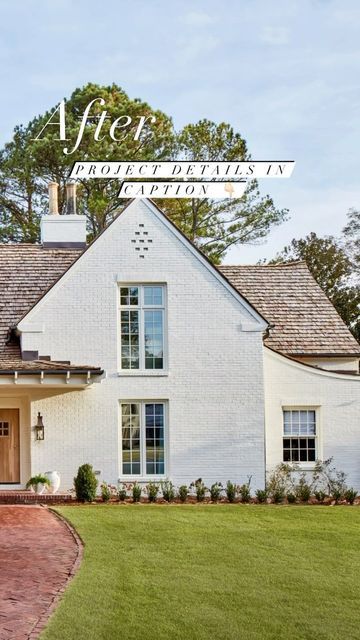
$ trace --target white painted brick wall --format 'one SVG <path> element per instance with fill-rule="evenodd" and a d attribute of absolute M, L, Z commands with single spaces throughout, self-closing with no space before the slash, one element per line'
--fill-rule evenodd
<path fill-rule="evenodd" d="M 348 483 L 360 490 L 360 379 L 353 376 L 339 375 L 318 370 L 293 362 L 265 348 L 264 359 L 266 410 L 266 456 L 267 468 L 270 469 L 282 461 L 282 407 L 317 407 L 319 448 L 319 458 L 324 460 L 333 457 L 336 468 L 348 473 Z"/>
<path fill-rule="evenodd" d="M 107 379 L 85 391 L 73 392 L 32 402 L 32 424 L 39 410 L 43 414 L 46 431 L 45 442 L 31 444 L 32 473 L 56 469 L 62 476 L 62 488 L 69 488 L 79 465 L 87 461 L 101 471 L 103 480 L 115 483 L 120 476 L 119 453 L 119 402 L 128 399 L 167 400 L 169 404 L 168 463 L 167 474 L 175 483 L 189 482 L 201 476 L 208 483 L 218 480 L 244 482 L 250 473 L 253 477 L 253 489 L 264 484 L 264 402 L 262 332 L 241 331 L 242 322 L 254 322 L 249 313 L 148 208 L 145 203 L 140 202 L 127 210 L 96 242 L 25 320 L 27 325 L 45 325 L 44 333 L 24 333 L 22 337 L 24 350 L 36 350 L 57 360 L 71 359 L 72 363 L 98 365 L 107 371 Z M 169 376 L 118 376 L 118 354 L 117 295 L 119 278 L 124 282 L 163 282 L 167 284 L 168 312 Z M 144 230 L 152 240 L 144 259 L 140 259 L 133 242 L 135 232 Z"/>

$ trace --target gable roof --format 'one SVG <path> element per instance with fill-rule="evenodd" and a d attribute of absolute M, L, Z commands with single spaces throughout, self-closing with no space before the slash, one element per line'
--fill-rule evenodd
<path fill-rule="evenodd" d="M 85 365 L 72 365 L 43 360 L 23 361 L 21 357 L 19 341 L 15 339 L 11 332 L 22 317 L 63 273 L 71 265 L 81 252 L 77 250 L 61 249 L 43 249 L 41 245 L 27 244 L 10 245 L 0 244 L 0 371 L 7 371 L 14 370 L 39 371 L 90 370 L 99 371 L 98 368 Z"/>
<path fill-rule="evenodd" d="M 265 340 L 265 344 L 274 350 L 287 355 L 294 356 L 326 355 L 337 356 L 360 355 L 360 346 L 340 317 L 332 304 L 311 274 L 304 261 L 274 265 L 247 265 L 233 266 L 223 265 L 218 268 L 232 283 L 268 320 L 273 326 Z"/>
<path fill-rule="evenodd" d="M 153 214 L 179 239 L 196 258 L 200 262 L 209 270 L 212 274 L 233 296 L 248 314 L 250 318 L 250 322 L 243 322 L 244 326 L 251 327 L 252 330 L 263 331 L 268 327 L 268 320 L 246 299 L 245 295 L 239 293 L 236 287 L 229 281 L 225 275 L 219 271 L 209 259 L 184 233 L 150 198 L 143 198 L 142 200 Z M 139 203 L 139 199 L 131 199 L 126 206 L 119 210 L 112 220 L 93 240 L 85 249 L 80 250 L 74 261 L 75 262 L 87 252 L 91 250 L 98 240 L 114 227 L 119 218 L 133 206 Z M 62 277 L 62 275 L 73 266 L 70 264 L 61 276 L 49 287 L 48 291 L 54 287 Z M 20 323 L 32 310 L 32 306 L 18 321 L 20 331 L 21 330 Z M 35 306 L 47 295 L 46 290 L 39 298 L 33 306 Z"/>

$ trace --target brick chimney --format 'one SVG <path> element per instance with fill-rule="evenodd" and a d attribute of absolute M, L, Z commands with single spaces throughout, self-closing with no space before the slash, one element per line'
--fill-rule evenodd
<path fill-rule="evenodd" d="M 44 248 L 85 248 L 86 244 L 86 217 L 81 215 L 76 215 L 76 183 L 70 182 L 66 184 L 66 215 L 60 215 L 58 209 L 58 184 L 55 182 L 50 182 L 48 186 L 49 194 L 49 214 L 42 216 L 41 223 L 41 242 Z"/>

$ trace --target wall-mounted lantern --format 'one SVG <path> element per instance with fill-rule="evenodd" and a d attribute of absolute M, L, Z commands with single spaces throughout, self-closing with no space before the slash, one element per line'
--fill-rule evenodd
<path fill-rule="evenodd" d="M 35 430 L 36 438 L 37 441 L 43 441 L 44 439 L 44 428 L 43 419 L 40 413 L 41 412 L 38 412 L 37 423 L 35 426 Z"/>

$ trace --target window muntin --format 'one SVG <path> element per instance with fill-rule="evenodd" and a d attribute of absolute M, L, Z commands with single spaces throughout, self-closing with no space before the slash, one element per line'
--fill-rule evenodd
<path fill-rule="evenodd" d="M 121 403 L 122 458 L 122 474 L 131 476 L 160 475 L 165 474 L 165 453 L 164 442 L 165 420 L 165 410 L 164 403 L 154 402 L 140 402 L 138 403 Z"/>
<path fill-rule="evenodd" d="M 10 423 L 6 421 L 0 421 L 0 437 L 9 437 L 10 435 Z"/>
<path fill-rule="evenodd" d="M 165 311 L 164 286 L 156 285 L 132 286 L 120 287 L 121 348 L 121 369 L 149 370 L 153 369 L 162 370 L 164 366 L 164 315 Z"/>
<path fill-rule="evenodd" d="M 316 458 L 316 411 L 312 409 L 310 410 L 283 410 L 283 462 L 315 462 Z"/>

